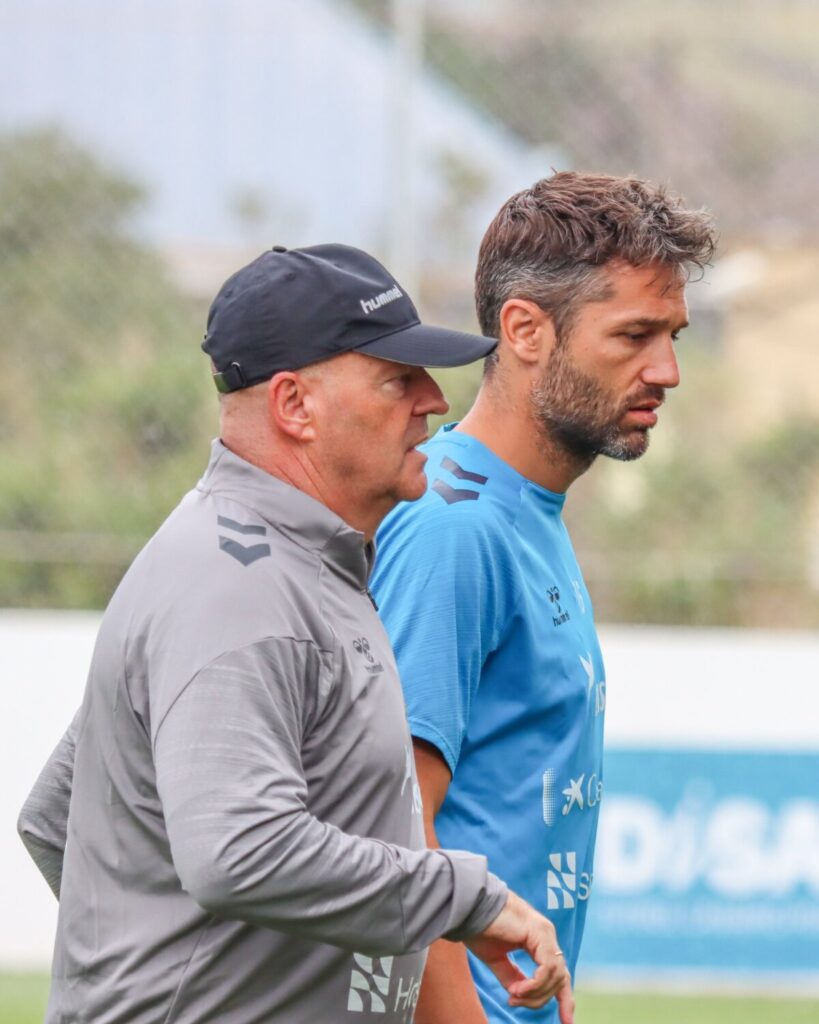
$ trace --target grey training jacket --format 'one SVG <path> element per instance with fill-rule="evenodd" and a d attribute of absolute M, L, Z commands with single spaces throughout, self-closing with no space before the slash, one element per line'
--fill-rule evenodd
<path fill-rule="evenodd" d="M 20 815 L 20 833 L 60 900 L 48 1024 L 327 1024 L 412 1021 L 427 946 L 442 934 L 456 939 L 483 930 L 502 908 L 507 892 L 481 856 L 424 849 L 420 801 L 395 660 L 366 588 L 372 552 L 362 537 L 320 503 L 244 461 L 216 441 L 208 470 L 132 564 L 103 617 L 82 707 Z"/>

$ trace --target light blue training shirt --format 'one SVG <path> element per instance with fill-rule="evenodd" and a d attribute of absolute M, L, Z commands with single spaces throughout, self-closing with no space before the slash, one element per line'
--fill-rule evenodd
<path fill-rule="evenodd" d="M 448 424 L 426 445 L 428 489 L 421 501 L 399 505 L 381 526 L 372 588 L 397 657 L 412 735 L 436 746 L 454 776 L 435 824 L 441 845 L 484 853 L 492 870 L 554 922 L 570 971 L 574 977 L 593 878 L 593 853 L 603 783 L 602 762 L 605 680 L 590 599 L 561 516 L 565 498 L 529 481 L 481 443 Z M 505 991 L 488 968 L 470 955 L 470 967 L 491 1024 L 558 1020 L 554 999 L 540 1011 L 508 1008 Z M 516 953 L 516 961 L 527 974 L 535 967 L 527 956 Z"/>

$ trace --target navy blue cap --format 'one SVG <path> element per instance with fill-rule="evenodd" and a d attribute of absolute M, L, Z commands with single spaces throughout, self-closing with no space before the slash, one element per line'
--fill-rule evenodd
<path fill-rule="evenodd" d="M 215 366 L 214 380 L 219 391 L 228 392 L 258 384 L 280 371 L 296 369 L 342 353 L 352 351 L 410 365 L 436 367 L 464 365 L 487 355 L 497 344 L 496 340 L 422 324 L 411 299 L 379 262 L 361 250 L 336 244 L 289 250 L 277 245 L 234 274 L 224 283 L 211 305 L 203 347 Z"/>

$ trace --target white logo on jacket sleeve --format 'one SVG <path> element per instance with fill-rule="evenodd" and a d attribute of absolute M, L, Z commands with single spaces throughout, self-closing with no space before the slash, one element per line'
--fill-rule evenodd
<path fill-rule="evenodd" d="M 394 958 L 392 956 L 377 958 L 373 958 L 360 954 L 352 954 L 356 967 L 352 969 L 347 1008 L 349 1012 L 369 1012 L 373 1014 L 385 1014 L 387 1010 L 387 998 L 389 991 Z"/>

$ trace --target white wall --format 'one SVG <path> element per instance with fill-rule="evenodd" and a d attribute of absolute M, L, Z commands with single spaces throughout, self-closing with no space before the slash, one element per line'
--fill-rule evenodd
<path fill-rule="evenodd" d="M 819 751 L 819 632 L 651 627 L 608 627 L 600 630 L 610 698 L 607 708 L 606 731 L 608 746 L 698 748 L 745 750 Z"/>
<path fill-rule="evenodd" d="M 607 670 L 607 733 L 609 746 L 819 750 L 819 634 L 625 627 L 610 627 L 600 630 Z M 61 735 L 80 700 L 100 616 L 94 613 L 0 611 L 0 668 L 2 672 L 4 711 L 0 725 L 0 966 L 45 966 L 49 963 L 57 904 L 29 860 L 14 831 L 17 812 L 40 768 Z"/>
<path fill-rule="evenodd" d="M 16 819 L 19 809 L 39 771 L 67 725 L 80 702 L 100 615 L 87 612 L 21 612 L 4 610 L 0 612 L 0 672 L 3 713 L 0 717 L 0 926 L 0 964 L 11 966 L 43 966 L 49 963 L 57 908 L 56 900 L 31 863 L 16 833 Z"/>

